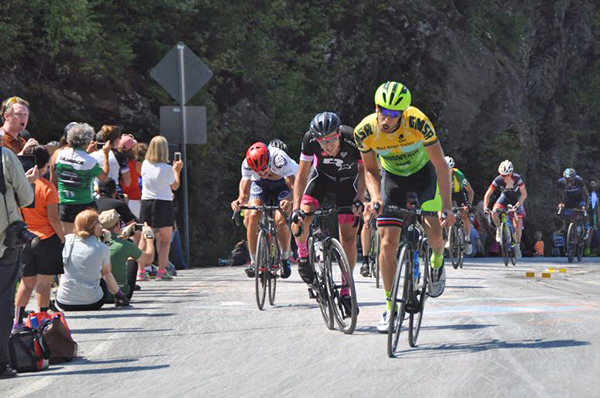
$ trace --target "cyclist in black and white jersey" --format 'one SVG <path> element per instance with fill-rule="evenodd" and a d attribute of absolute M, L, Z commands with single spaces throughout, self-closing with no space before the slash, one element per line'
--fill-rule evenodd
<path fill-rule="evenodd" d="M 290 208 L 295 177 L 298 170 L 298 164 L 288 156 L 286 152 L 274 146 L 268 148 L 263 142 L 258 142 L 250 146 L 241 167 L 242 177 L 239 184 L 239 196 L 231 204 L 231 208 L 238 212 L 240 205 L 247 203 L 251 206 L 259 206 L 263 204 L 268 204 L 269 199 L 273 197 L 275 204 L 285 210 Z M 291 248 L 291 234 L 284 215 L 280 212 L 276 212 L 275 219 L 278 230 L 278 236 L 282 254 L 283 271 L 282 277 L 287 278 L 292 274 L 289 259 Z M 251 264 L 246 270 L 248 277 L 255 277 L 255 258 L 258 235 L 258 224 L 260 216 L 257 211 L 248 211 L 245 215 L 245 223 L 247 230 L 247 239 L 251 260 Z"/>
<path fill-rule="evenodd" d="M 514 219 L 516 246 L 516 254 L 517 258 L 521 257 L 520 243 L 521 239 L 523 224 L 523 219 L 526 214 L 522 205 L 528 196 L 523 177 L 518 174 L 513 172 L 514 166 L 509 160 L 505 160 L 498 167 L 499 176 L 494 179 L 485 194 L 483 200 L 484 208 L 486 213 L 491 213 L 493 221 L 497 228 L 496 233 L 496 241 L 500 243 L 501 237 L 501 233 L 499 217 L 495 210 L 499 208 L 502 209 L 511 205 L 517 210 Z M 501 189 L 501 194 L 494 204 L 492 212 L 488 207 L 489 201 L 492 194 L 497 188 Z"/>
<path fill-rule="evenodd" d="M 327 197 L 332 196 L 337 207 L 351 206 L 357 201 L 364 202 L 365 184 L 361 156 L 353 137 L 353 128 L 342 125 L 337 113 L 325 112 L 316 115 L 311 122 L 309 131 L 305 133 L 302 144 L 300 163 L 294 190 L 294 210 L 292 214 L 292 223 L 310 225 L 311 217 L 305 217 L 305 213 L 318 209 Z M 338 213 L 339 232 L 340 240 L 348 258 L 351 269 L 354 269 L 357 257 L 355 216 L 351 210 Z M 313 283 L 313 271 L 308 262 L 308 252 L 307 243 L 309 228 L 304 228 L 303 232 L 296 240 L 299 258 L 299 273 L 305 283 Z M 291 226 L 295 232 L 296 226 Z"/>

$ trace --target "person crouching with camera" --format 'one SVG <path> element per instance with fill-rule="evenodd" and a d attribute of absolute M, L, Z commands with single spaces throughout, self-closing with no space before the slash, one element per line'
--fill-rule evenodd
<path fill-rule="evenodd" d="M 35 287 L 37 294 L 38 312 L 47 312 L 49 308 L 51 286 L 53 275 L 63 274 L 62 251 L 65 239 L 62 225 L 60 221 L 58 208 L 59 198 L 57 188 L 47 179 L 40 177 L 36 181 L 34 185 L 35 196 L 34 207 L 23 208 L 22 213 L 29 230 L 40 238 L 35 247 L 25 246 L 21 255 L 21 263 L 23 267 L 23 277 L 15 298 L 15 320 L 12 333 L 16 333 L 24 328 L 25 309 Z M 47 170 L 50 157 L 45 147 L 40 145 L 27 147 L 24 152 L 25 155 L 35 156 L 37 168 L 40 174 L 44 174 Z"/>
<path fill-rule="evenodd" d="M 133 294 L 139 263 L 141 269 L 152 262 L 154 258 L 154 235 L 152 229 L 145 224 L 142 228 L 141 238 L 144 242 L 144 251 L 140 250 L 135 243 L 129 240 L 135 233 L 136 226 L 141 224 L 131 224 L 122 230 L 121 227 L 121 219 L 119 214 L 115 209 L 111 209 L 101 212 L 99 218 L 102 227 L 110 232 L 110 239 L 105 242 L 110 249 L 110 259 L 112 266 L 112 273 L 124 293 L 125 293 L 130 300 Z"/>
<path fill-rule="evenodd" d="M 114 302 L 117 307 L 129 305 L 129 300 L 120 288 L 111 272 L 110 252 L 109 247 L 100 240 L 103 232 L 97 212 L 91 208 L 81 212 L 76 216 L 74 226 L 74 233 L 66 235 L 62 254 L 64 269 L 64 274 L 61 279 L 57 294 L 56 303 L 63 311 L 81 311 L 98 310 L 104 305 L 110 292 L 115 296 Z"/>
<path fill-rule="evenodd" d="M 16 371 L 9 367 L 8 354 L 8 342 L 13 321 L 14 310 L 13 306 L 16 280 L 19 272 L 19 251 L 23 242 L 22 237 L 31 238 L 26 233 L 26 226 L 22 220 L 19 208 L 31 204 L 34 199 L 34 192 L 31 186 L 38 177 L 37 166 L 25 173 L 21 163 L 13 152 L 4 148 L 0 147 L 0 197 L 0 237 L 0 379 L 16 376 Z"/>

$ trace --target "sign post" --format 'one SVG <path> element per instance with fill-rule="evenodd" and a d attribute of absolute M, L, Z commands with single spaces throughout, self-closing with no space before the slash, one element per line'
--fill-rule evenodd
<path fill-rule="evenodd" d="M 190 140 L 190 133 L 199 132 L 193 135 L 192 143 L 206 143 L 206 109 L 201 107 L 186 107 L 185 105 L 212 76 L 212 72 L 184 43 L 180 42 L 151 70 L 150 74 L 180 105 L 180 107 L 161 107 L 161 133 L 168 137 L 171 144 L 182 144 L 182 160 L 184 165 L 183 176 L 183 207 L 184 249 L 187 263 L 190 264 L 189 225 L 188 186 L 187 161 L 187 144 Z M 188 126 L 189 122 L 188 113 L 189 109 L 194 117 L 192 121 L 198 123 L 193 126 Z M 174 120 L 170 115 L 175 112 L 180 114 L 179 120 Z M 167 118 L 162 115 L 169 115 Z"/>

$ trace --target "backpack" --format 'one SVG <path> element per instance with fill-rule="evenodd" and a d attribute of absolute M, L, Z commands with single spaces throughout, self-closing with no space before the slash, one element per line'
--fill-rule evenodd
<path fill-rule="evenodd" d="M 250 257 L 246 242 L 244 239 L 236 244 L 234 248 L 230 253 L 229 260 L 227 266 L 234 266 L 243 265 L 247 263 L 250 259 Z"/>
<path fill-rule="evenodd" d="M 10 367 L 19 372 L 29 372 L 45 370 L 49 367 L 49 359 L 51 355 L 50 349 L 45 343 L 42 334 L 39 329 L 25 327 L 23 331 L 15 334 L 10 337 L 8 346 L 9 352 L 9 359 Z"/>

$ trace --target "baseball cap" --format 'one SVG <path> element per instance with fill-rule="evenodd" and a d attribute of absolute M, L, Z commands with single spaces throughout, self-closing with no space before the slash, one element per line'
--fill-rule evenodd
<path fill-rule="evenodd" d="M 116 210 L 114 209 L 109 209 L 111 210 L 106 210 L 99 214 L 99 221 L 103 228 L 108 229 L 110 229 L 114 227 L 119 221 L 120 223 L 120 216 Z"/>
<path fill-rule="evenodd" d="M 119 145 L 122 150 L 126 150 L 127 151 L 132 149 L 137 143 L 137 142 L 132 135 L 128 134 L 123 134 L 121 137 L 120 143 Z"/>

